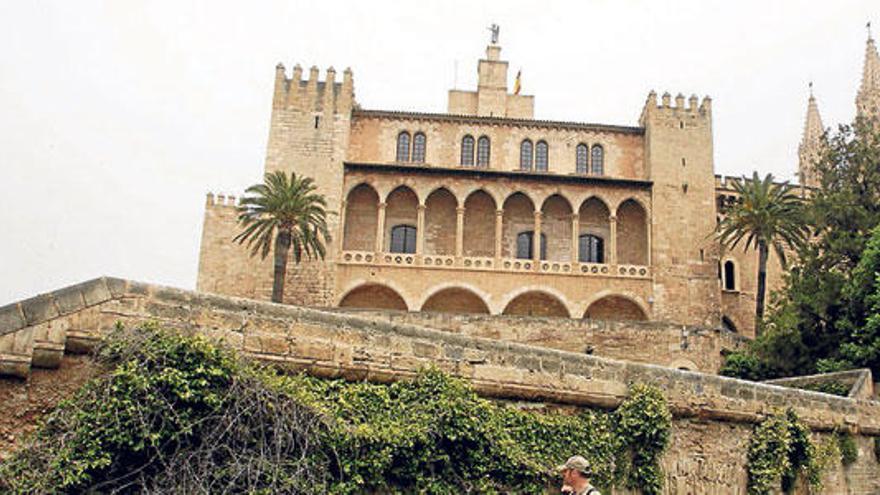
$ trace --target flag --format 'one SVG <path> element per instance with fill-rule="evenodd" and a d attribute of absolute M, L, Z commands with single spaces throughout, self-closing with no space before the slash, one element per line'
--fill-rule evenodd
<path fill-rule="evenodd" d="M 514 85 L 514 94 L 517 95 L 520 93 L 521 87 L 521 70 L 519 70 L 516 77 Z"/>

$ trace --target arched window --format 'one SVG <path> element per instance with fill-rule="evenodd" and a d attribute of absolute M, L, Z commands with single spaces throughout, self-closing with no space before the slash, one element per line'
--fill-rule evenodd
<path fill-rule="evenodd" d="M 581 174 L 588 174 L 588 154 L 589 156 L 588 148 L 586 144 L 580 143 L 576 148 L 576 173 Z"/>
<path fill-rule="evenodd" d="M 519 259 L 533 259 L 533 231 L 526 231 L 517 234 L 516 257 Z M 546 252 L 547 248 L 546 243 L 546 235 L 542 233 L 541 236 L 541 246 L 540 259 L 546 259 Z"/>
<path fill-rule="evenodd" d="M 531 170 L 532 166 L 533 148 L 531 140 L 526 139 L 521 143 L 520 158 L 520 170 Z"/>
<path fill-rule="evenodd" d="M 395 253 L 415 253 L 416 247 L 416 227 L 409 225 L 396 225 L 391 230 L 391 235 L 390 252 Z"/>
<path fill-rule="evenodd" d="M 591 152 L 591 163 L 592 161 L 591 173 L 594 175 L 603 175 L 604 171 L 604 151 L 601 145 L 593 145 Z"/>
<path fill-rule="evenodd" d="M 583 263 L 604 263 L 604 241 L 601 237 L 591 234 L 579 235 L 579 261 Z"/>
<path fill-rule="evenodd" d="M 548 171 L 548 146 L 546 142 L 542 140 L 537 142 L 536 146 L 535 159 L 535 167 L 537 171 Z"/>
<path fill-rule="evenodd" d="M 402 131 L 398 136 L 397 141 L 396 162 L 405 162 L 409 161 L 410 157 L 410 135 L 407 131 Z"/>
<path fill-rule="evenodd" d="M 489 166 L 490 156 L 490 139 L 486 136 L 482 136 L 478 139 L 477 148 L 477 163 L 476 161 L 478 167 L 486 168 Z"/>
<path fill-rule="evenodd" d="M 723 269 L 723 282 L 724 290 L 731 291 L 736 291 L 736 282 L 735 265 L 732 260 L 728 260 L 724 262 Z"/>
<path fill-rule="evenodd" d="M 418 131 L 413 137 L 412 161 L 416 163 L 425 163 L 426 145 L 426 137 L 424 133 Z"/>
<path fill-rule="evenodd" d="M 467 135 L 463 137 L 461 147 L 461 166 L 474 166 L 474 139 L 471 135 Z"/>

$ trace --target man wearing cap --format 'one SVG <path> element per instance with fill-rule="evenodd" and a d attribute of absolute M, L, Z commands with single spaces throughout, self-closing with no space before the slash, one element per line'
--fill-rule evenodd
<path fill-rule="evenodd" d="M 586 458 L 576 455 L 571 457 L 562 465 L 557 467 L 557 471 L 561 473 L 563 477 L 563 484 L 561 490 L 562 494 L 579 495 L 601 495 L 600 492 L 589 483 L 589 477 L 591 472 L 589 462 Z"/>

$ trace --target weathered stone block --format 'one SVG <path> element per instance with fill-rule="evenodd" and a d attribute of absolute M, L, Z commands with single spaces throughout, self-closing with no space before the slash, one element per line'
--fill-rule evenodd
<path fill-rule="evenodd" d="M 15 331 L 25 326 L 26 322 L 25 317 L 18 303 L 15 303 L 0 307 L 0 335 Z"/>
<path fill-rule="evenodd" d="M 105 279 L 97 279 L 80 287 L 86 305 L 96 305 L 113 298 L 108 287 Z"/>
<path fill-rule="evenodd" d="M 50 295 L 45 295 L 39 296 L 26 300 L 21 303 L 21 308 L 27 321 L 27 325 L 34 325 L 56 317 L 59 315 L 54 302 L 54 298 Z"/>

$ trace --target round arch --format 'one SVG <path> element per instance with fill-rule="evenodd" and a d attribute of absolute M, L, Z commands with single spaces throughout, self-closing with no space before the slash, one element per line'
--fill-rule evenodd
<path fill-rule="evenodd" d="M 449 313 L 470 314 L 490 314 L 490 310 L 488 305 L 482 297 L 474 291 L 468 288 L 460 286 L 448 286 L 446 287 L 440 287 L 431 292 L 425 299 L 421 306 L 420 311 Z"/>
<path fill-rule="evenodd" d="M 687 359 L 676 359 L 671 362 L 667 367 L 683 371 L 688 371 L 695 372 L 699 371 L 699 367 L 692 361 Z"/>
<path fill-rule="evenodd" d="M 550 317 L 557 317 L 570 318 L 570 312 L 563 298 L 546 289 L 525 289 L 517 293 L 513 294 L 508 299 L 501 314 L 508 315 Z"/>
<path fill-rule="evenodd" d="M 398 310 L 403 311 L 408 311 L 408 307 L 403 297 L 395 290 L 387 285 L 380 283 L 369 282 L 358 285 L 348 291 L 339 299 L 338 307 L 365 309 Z"/>
<path fill-rule="evenodd" d="M 584 313 L 584 318 L 601 320 L 616 321 L 644 321 L 648 320 L 648 311 L 638 300 L 625 295 L 614 293 L 599 296 L 589 303 Z"/>

